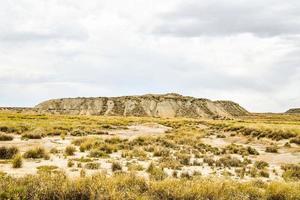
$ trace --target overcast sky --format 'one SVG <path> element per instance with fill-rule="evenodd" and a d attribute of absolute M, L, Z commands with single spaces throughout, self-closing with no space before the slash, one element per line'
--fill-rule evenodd
<path fill-rule="evenodd" d="M 31 106 L 50 98 L 89 96 L 113 96 L 138 94 L 175 92 L 180 94 L 213 99 L 222 99 L 233 100 L 252 112 L 280 112 L 292 107 L 300 107 L 300 0 L 294 0 L 149 0 L 0 0 L 0 106 Z"/>

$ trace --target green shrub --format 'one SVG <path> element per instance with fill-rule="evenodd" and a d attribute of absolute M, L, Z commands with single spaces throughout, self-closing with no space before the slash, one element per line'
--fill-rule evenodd
<path fill-rule="evenodd" d="M 18 148 L 13 146 L 14 147 L 6 147 L 2 146 L 1 148 L 0 146 L 0 159 L 10 159 L 14 157 L 12 156 L 14 156 L 19 152 Z"/>

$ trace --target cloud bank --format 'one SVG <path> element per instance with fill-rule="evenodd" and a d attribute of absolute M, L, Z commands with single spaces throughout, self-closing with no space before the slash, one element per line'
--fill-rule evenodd
<path fill-rule="evenodd" d="M 226 99 L 236 101 L 249 110 L 256 112 L 280 112 L 292 107 L 300 107 L 300 2 L 295 0 L 237 1 L 231 0 L 217 1 L 175 0 L 157 1 L 135 0 L 131 1 L 111 0 L 90 0 L 85 2 L 77 0 L 2 0 L 0 8 L 0 106 L 32 106 L 43 100 L 50 98 L 89 96 L 112 96 L 154 93 L 176 92 L 186 95 L 215 99 Z"/>

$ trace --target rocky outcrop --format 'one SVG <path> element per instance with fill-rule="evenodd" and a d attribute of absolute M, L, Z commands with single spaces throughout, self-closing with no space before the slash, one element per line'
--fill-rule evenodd
<path fill-rule="evenodd" d="M 168 94 L 158 95 L 151 94 L 139 96 L 106 97 L 84 98 L 68 98 L 49 100 L 39 104 L 34 108 L 42 112 L 61 114 L 86 115 L 96 115 L 119 116 L 139 116 L 162 117 L 204 117 L 208 118 L 219 117 L 230 117 L 248 115 L 247 111 L 236 103 L 229 101 L 212 101 L 208 99 L 190 97 L 172 93 Z"/>
<path fill-rule="evenodd" d="M 300 114 L 300 108 L 293 108 L 291 109 L 290 109 L 287 111 L 285 112 L 288 114 Z"/>

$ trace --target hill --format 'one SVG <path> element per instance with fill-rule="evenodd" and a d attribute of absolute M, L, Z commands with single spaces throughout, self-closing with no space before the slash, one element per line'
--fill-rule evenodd
<path fill-rule="evenodd" d="M 291 109 L 290 109 L 287 111 L 285 112 L 288 114 L 300 114 L 300 108 L 293 108 Z"/>
<path fill-rule="evenodd" d="M 225 118 L 239 116 L 248 115 L 248 112 L 238 104 L 231 101 L 212 101 L 208 99 L 191 97 L 172 93 L 157 95 L 151 94 L 136 96 L 106 97 L 80 98 L 66 98 L 49 100 L 41 103 L 34 107 L 41 112 L 47 112 L 60 114 L 89 115 L 126 116 L 139 116 L 162 117 L 204 117 L 208 118 L 221 117 Z"/>

